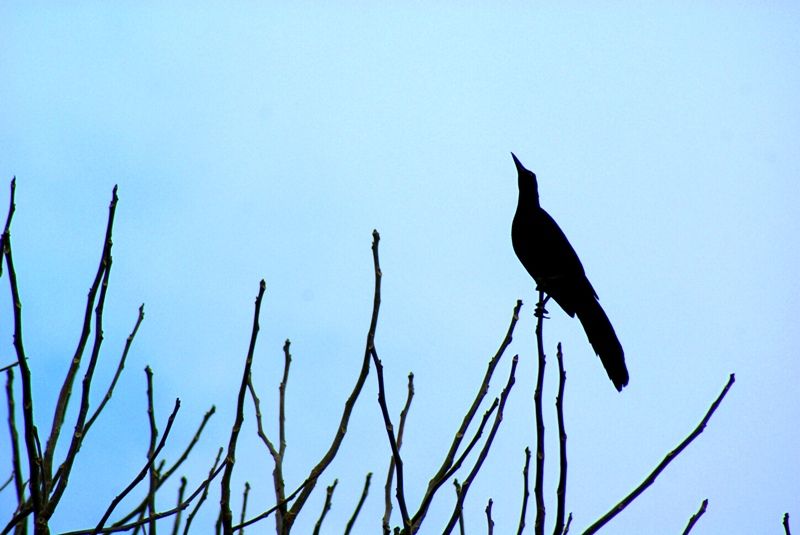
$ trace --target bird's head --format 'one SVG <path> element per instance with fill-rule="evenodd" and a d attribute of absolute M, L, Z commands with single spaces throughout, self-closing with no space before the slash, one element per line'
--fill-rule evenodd
<path fill-rule="evenodd" d="M 534 201 L 538 206 L 539 200 L 537 179 L 535 174 L 524 167 L 517 157 L 511 152 L 518 174 L 518 183 L 520 198 L 525 200 Z"/>

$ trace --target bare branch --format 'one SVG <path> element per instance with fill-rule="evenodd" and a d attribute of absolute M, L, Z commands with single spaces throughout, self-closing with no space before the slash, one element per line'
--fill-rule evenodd
<path fill-rule="evenodd" d="M 463 483 L 457 502 L 450 520 L 443 533 L 446 535 L 452 531 L 458 516 L 463 509 L 463 505 L 469 490 L 482 465 L 486 458 L 503 418 L 504 407 L 511 390 L 515 382 L 515 373 L 518 361 L 518 356 L 514 355 L 511 366 L 508 380 L 501 394 L 499 404 L 492 427 L 481 451 L 472 469 Z"/>
<path fill-rule="evenodd" d="M 615 506 L 607 513 L 588 528 L 583 534 L 588 534 L 595 533 L 626 507 L 651 485 L 664 469 L 698 436 L 702 433 L 710 419 L 720 404 L 735 381 L 735 375 L 731 374 L 728 381 L 717 398 L 712 404 L 698 426 L 673 450 L 669 452 L 657 467 L 645 479 L 639 486 Z"/>
<path fill-rule="evenodd" d="M 0 241 L 2 241 L 2 252 L 5 258 L 7 266 L 14 313 L 14 330 L 13 343 L 16 353 L 22 381 L 24 437 L 29 466 L 29 486 L 31 495 L 32 509 L 34 516 L 34 523 L 39 523 L 39 517 L 46 502 L 47 496 L 42 485 L 42 459 L 37 447 L 39 441 L 33 413 L 33 402 L 30 370 L 25 353 L 22 334 L 21 304 L 13 260 L 10 233 L 10 226 L 15 207 L 15 177 L 11 182 L 11 189 L 8 214 L 4 231 Z M 45 516 L 44 525 L 48 521 Z"/>
<path fill-rule="evenodd" d="M 545 451 L 544 446 L 545 434 L 542 403 L 543 384 L 546 361 L 543 344 L 543 320 L 545 315 L 544 304 L 544 292 L 540 289 L 536 312 L 537 322 L 536 329 L 537 351 L 538 356 L 537 379 L 534 395 L 536 426 L 536 465 L 534 491 L 536 506 L 536 515 L 534 527 L 534 535 L 544 535 L 545 510 L 543 484 Z"/>
<path fill-rule="evenodd" d="M 84 434 L 88 431 L 104 408 L 107 403 L 111 398 L 114 390 L 125 364 L 127 356 L 133 341 L 144 318 L 144 304 L 140 305 L 136 322 L 132 331 L 127 338 L 125 346 L 113 378 L 102 400 L 92 415 L 88 419 L 84 428 Z"/>
<path fill-rule="evenodd" d="M 785 535 L 791 535 L 789 520 L 789 514 L 788 512 L 784 514 L 783 521 L 783 525 L 785 533 Z"/>
<path fill-rule="evenodd" d="M 521 511 L 517 534 L 522 535 L 524 530 L 528 500 L 530 495 L 529 488 L 529 468 L 531 456 L 531 451 L 529 447 L 525 447 L 525 459 L 523 471 L 523 495 Z"/>
<path fill-rule="evenodd" d="M 17 427 L 15 417 L 16 412 L 13 389 L 13 383 L 14 375 L 12 366 L 6 369 L 6 392 L 8 411 L 8 420 L 11 448 L 12 472 L 11 476 L 14 482 L 17 498 L 17 511 L 21 511 L 25 502 L 24 489 L 24 484 L 19 446 L 19 441 Z"/>
<path fill-rule="evenodd" d="M 465 528 L 463 514 L 463 508 L 458 510 L 458 519 L 459 531 L 460 535 L 465 535 Z M 456 477 L 453 482 L 455 488 L 457 499 L 461 499 L 460 498 L 462 491 L 462 487 Z"/>
<path fill-rule="evenodd" d="M 373 346 L 371 353 L 376 369 L 376 373 L 378 382 L 378 399 L 391 449 L 397 476 L 396 496 L 401 514 L 403 526 L 406 530 L 410 525 L 410 519 L 405 500 L 404 489 L 403 460 L 402 460 L 389 413 L 386 399 L 382 363 Z"/>
<path fill-rule="evenodd" d="M 259 330 L 259 318 L 261 305 L 266 286 L 262 278 L 259 287 L 259 291 L 255 301 L 255 309 L 251 337 L 241 383 L 238 394 L 235 420 L 231 432 L 225 463 L 225 468 L 221 483 L 221 518 L 224 535 L 231 535 L 233 531 L 232 512 L 230 506 L 230 484 L 235 458 L 235 454 L 238 437 L 244 418 L 244 402 L 245 392 L 250 375 L 255 346 Z"/>
<path fill-rule="evenodd" d="M 392 455 L 390 459 L 384 491 L 385 505 L 384 515 L 382 521 L 382 528 L 384 533 L 389 533 L 390 529 L 389 525 L 391 517 L 392 507 L 391 491 L 395 466 L 394 456 Z M 407 415 L 415 392 L 413 380 L 414 378 L 414 373 L 409 373 L 407 387 L 407 396 L 405 404 L 400 414 L 399 424 L 397 436 L 397 443 L 398 451 L 402 446 L 403 436 Z"/>
<path fill-rule="evenodd" d="M 328 450 L 317 464 L 310 472 L 303 485 L 302 490 L 288 513 L 286 520 L 290 527 L 304 505 L 314 488 L 319 478 L 335 457 L 346 433 L 350 416 L 368 375 L 370 360 L 370 353 L 373 347 L 380 307 L 381 297 L 380 293 L 382 274 L 379 262 L 379 244 L 380 236 L 377 230 L 373 230 L 373 238 L 372 247 L 375 281 L 372 314 L 366 342 L 362 365 L 358 378 L 351 393 L 346 402 L 336 433 Z"/>
<path fill-rule="evenodd" d="M 147 462 L 140 472 L 136 475 L 132 482 L 113 500 L 98 524 L 94 530 L 95 533 L 104 532 L 103 527 L 110 516 L 116 507 L 124 498 L 147 474 L 154 463 L 156 458 L 165 444 L 171 430 L 175 418 L 180 407 L 180 400 L 176 399 L 174 408 L 169 418 L 163 435 L 158 445 L 149 457 Z M 111 528 L 112 532 L 118 530 L 118 528 Z"/>
<path fill-rule="evenodd" d="M 117 186 L 113 187 L 112 198 L 109 208 L 109 213 L 103 248 L 99 265 L 93 282 L 90 288 L 84 313 L 84 321 L 76 350 L 72 359 L 58 397 L 54 413 L 51 431 L 47 441 L 44 458 L 45 478 L 49 480 L 52 473 L 53 459 L 56 447 L 65 417 L 73 386 L 91 330 L 91 315 L 94 302 L 102 280 L 107 278 L 106 272 L 110 269 L 110 262 L 112 242 L 112 234 L 115 212 L 118 199 L 117 192 Z M 64 464 L 65 468 L 70 468 L 71 464 Z M 52 486 L 47 480 L 47 489 Z M 79 427 L 83 427 L 82 421 Z"/>
<path fill-rule="evenodd" d="M 208 478 L 202 482 L 188 498 L 177 507 L 157 514 L 155 516 L 155 520 L 166 518 L 186 509 L 191 503 L 201 492 L 205 495 L 211 482 L 222 472 L 224 466 L 220 466 L 209 474 Z M 92 535 L 122 532 L 131 530 L 149 523 L 152 520 L 148 517 L 129 524 L 117 526 L 106 527 L 99 530 L 95 528 L 87 530 L 81 530 L 63 533 L 59 535 Z M 184 534 L 188 533 L 188 528 L 185 528 Z M 191 523 L 187 520 L 187 526 Z M 219 449 L 221 454 L 222 448 Z"/>
<path fill-rule="evenodd" d="M 209 485 L 206 485 L 203 489 L 202 494 L 198 502 L 187 517 L 187 520 L 184 529 L 183 534 L 188 535 L 190 527 L 194 518 L 198 512 L 200 508 L 207 498 Z M 219 473 L 224 469 L 225 463 L 219 464 L 223 450 L 222 446 L 218 450 L 214 463 L 209 473 L 207 481 L 209 482 Z"/>
<path fill-rule="evenodd" d="M 325 500 L 324 505 L 319 518 L 315 525 L 313 535 L 319 535 L 320 530 L 322 523 L 324 519 L 331 507 L 331 502 L 333 493 L 338 483 L 338 479 L 334 479 L 332 485 L 328 486 L 326 490 L 326 496 Z"/>
<path fill-rule="evenodd" d="M 181 522 L 182 511 L 179 507 L 183 502 L 184 495 L 187 483 L 187 479 L 185 477 L 181 477 L 180 484 L 178 491 L 177 506 L 179 509 L 175 515 L 175 520 L 173 526 L 172 535 L 178 535 Z"/>
<path fill-rule="evenodd" d="M 356 520 L 367 497 L 371 481 L 372 472 L 368 472 L 366 476 L 364 486 L 360 498 L 356 507 L 352 515 L 346 525 L 344 533 L 345 535 L 349 535 Z"/>
<path fill-rule="evenodd" d="M 567 437 L 565 426 L 563 402 L 566 378 L 566 374 L 563 362 L 563 357 L 561 343 L 557 343 L 557 352 L 556 354 L 559 372 L 559 384 L 558 393 L 556 399 L 556 407 L 559 436 L 559 480 L 556 493 L 557 495 L 557 505 L 556 520 L 553 535 L 561 535 L 564 528 L 564 521 L 566 509 L 566 497 L 567 475 L 568 462 L 567 457 Z"/>
<path fill-rule="evenodd" d="M 159 470 L 156 489 L 160 489 L 163 485 L 176 471 L 188 457 L 188 456 L 198 441 L 209 419 L 217 411 L 213 405 L 205 414 L 199 426 L 190 442 L 180 456 L 170 468 L 165 471 Z M 148 506 L 148 496 L 145 496 L 138 506 L 111 526 L 115 527 L 126 523 L 136 516 L 142 514 Z"/>
<path fill-rule="evenodd" d="M 519 312 L 523 301 L 518 300 L 514 309 L 508 330 L 496 353 L 489 362 L 483 381 L 474 401 L 465 415 L 459 428 L 456 432 L 450 448 L 436 474 L 431 478 L 418 510 L 411 520 L 413 526 L 419 526 L 426 515 L 435 494 L 440 487 L 448 478 L 448 474 L 453 466 L 455 457 L 462 440 L 478 409 L 488 391 L 491 378 L 504 352 L 512 340 L 514 329 L 519 318 Z"/>
<path fill-rule="evenodd" d="M 155 419 L 155 412 L 153 398 L 153 373 L 150 367 L 146 365 L 145 370 L 147 381 L 147 411 L 150 435 L 148 449 L 148 458 L 155 458 L 155 453 L 156 442 L 158 435 L 158 431 Z M 155 503 L 155 494 L 157 489 L 158 481 L 157 473 L 152 462 L 149 472 L 149 485 L 146 498 L 147 504 L 147 515 L 152 518 L 156 512 Z M 156 525 L 155 519 L 150 521 L 148 532 L 149 535 L 155 535 Z"/>
<path fill-rule="evenodd" d="M 488 501 L 487 507 L 485 509 L 487 520 L 487 531 L 488 535 L 493 535 L 494 526 L 494 522 L 492 518 L 492 510 L 493 500 L 490 498 Z"/>
<path fill-rule="evenodd" d="M 246 481 L 244 486 L 242 506 L 240 517 L 240 523 L 244 522 L 246 515 L 246 511 L 249 494 L 250 488 L 251 488 L 249 482 Z M 242 534 L 245 534 L 243 529 L 239 532 Z"/>
<path fill-rule="evenodd" d="M 698 511 L 690 518 L 686 527 L 684 531 L 683 530 L 683 535 L 688 535 L 691 531 L 699 519 L 706 511 L 708 504 L 708 499 L 704 499 Z"/>

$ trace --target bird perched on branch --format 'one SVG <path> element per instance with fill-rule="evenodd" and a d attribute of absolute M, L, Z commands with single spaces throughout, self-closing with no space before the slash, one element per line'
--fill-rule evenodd
<path fill-rule="evenodd" d="M 610 321 L 598 301 L 597 294 L 585 274 L 584 269 L 576 253 L 563 232 L 555 221 L 540 205 L 536 175 L 524 167 L 512 152 L 513 159 L 518 173 L 519 199 L 512 226 L 512 242 L 514 250 L 521 263 L 536 282 L 537 289 L 546 293 L 548 299 L 552 297 L 571 318 L 577 315 L 595 352 L 599 357 L 609 377 L 619 392 L 628 384 L 629 377 L 625 363 L 623 350 Z"/>

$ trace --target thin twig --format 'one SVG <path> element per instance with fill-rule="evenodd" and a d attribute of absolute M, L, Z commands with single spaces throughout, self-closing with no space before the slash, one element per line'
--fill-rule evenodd
<path fill-rule="evenodd" d="M 385 504 L 382 522 L 382 528 L 384 533 L 389 533 L 390 529 L 389 526 L 391 517 L 392 507 L 391 491 L 395 466 L 394 456 L 392 455 L 390 459 L 384 491 L 384 500 Z M 401 411 L 400 416 L 397 437 L 397 444 L 398 450 L 402 448 L 402 444 L 405 424 L 408 412 L 415 393 L 413 380 L 414 378 L 414 373 L 409 373 L 407 387 L 407 396 L 405 404 Z"/>
<path fill-rule="evenodd" d="M 492 518 L 492 510 L 493 500 L 490 498 L 485 509 L 487 520 L 487 531 L 488 535 L 493 535 L 494 526 L 494 522 Z"/>
<path fill-rule="evenodd" d="M 785 533 L 785 535 L 791 535 L 789 520 L 789 514 L 788 512 L 784 514 L 783 521 L 783 525 Z"/>
<path fill-rule="evenodd" d="M 150 367 L 146 365 L 145 370 L 147 381 L 147 412 L 149 425 L 150 437 L 148 448 L 148 458 L 154 458 L 154 454 L 158 435 L 158 431 L 156 423 L 153 396 L 153 373 Z M 147 513 L 151 518 L 156 513 L 155 502 L 155 496 L 158 478 L 153 464 L 152 463 L 149 472 L 149 485 L 147 495 Z M 155 535 L 156 526 L 155 519 L 149 523 L 148 535 Z"/>
<path fill-rule="evenodd" d="M 370 362 L 370 353 L 374 345 L 374 340 L 376 331 L 381 299 L 380 293 L 382 274 L 379 262 L 379 244 L 380 236 L 377 230 L 373 230 L 372 250 L 375 279 L 373 307 L 361 369 L 355 385 L 344 406 L 342 416 L 333 439 L 327 451 L 320 460 L 312 469 L 302 486 L 302 490 L 293 504 L 286 518 L 289 529 L 315 487 L 319 478 L 335 457 L 347 431 L 350 416 L 368 375 Z"/>
<path fill-rule="evenodd" d="M 492 403 L 483 415 L 480 423 L 471 440 L 447 473 L 444 479 L 448 479 L 454 476 L 479 440 L 480 439 L 487 424 L 492 415 L 499 405 L 499 398 L 494 398 Z"/>
<path fill-rule="evenodd" d="M 125 364 L 127 356 L 133 341 L 144 318 L 144 303 L 139 308 L 137 319 L 133 329 L 127 338 L 122 354 L 113 378 L 105 394 L 97 408 L 92 415 L 87 421 L 84 427 L 84 434 L 88 431 L 111 398 L 114 390 Z"/>
<path fill-rule="evenodd" d="M 225 468 L 221 482 L 221 508 L 220 515 L 224 534 L 229 535 L 233 533 L 232 511 L 230 505 L 230 484 L 235 458 L 236 447 L 239 433 L 244 419 L 244 400 L 247 384 L 250 377 L 255 346 L 259 330 L 259 317 L 262 300 L 266 287 L 265 281 L 261 279 L 259 287 L 259 291 L 255 301 L 255 307 L 252 331 L 242 379 L 238 394 L 235 419 L 232 428 L 225 461 Z"/>
<path fill-rule="evenodd" d="M 496 353 L 489 362 L 485 375 L 479 390 L 471 406 L 465 415 L 459 428 L 456 432 L 449 450 L 436 474 L 431 478 L 418 510 L 412 518 L 412 530 L 419 526 L 427 513 L 436 492 L 447 479 L 462 440 L 478 409 L 488 391 L 491 378 L 501 358 L 513 337 L 513 332 L 519 317 L 519 312 L 523 301 L 518 300 L 514 308 L 509 328 Z"/>
<path fill-rule="evenodd" d="M 240 523 L 244 522 L 246 515 L 246 511 L 249 494 L 250 488 L 251 488 L 249 482 L 246 481 L 244 486 L 242 506 L 240 517 Z M 243 529 L 239 532 L 242 534 L 245 534 Z"/>
<path fill-rule="evenodd" d="M 19 441 L 15 415 L 16 411 L 15 406 L 13 386 L 14 375 L 13 368 L 9 367 L 6 371 L 6 392 L 8 411 L 8 421 L 11 447 L 12 473 L 17 499 L 17 511 L 21 511 L 25 502 L 24 489 L 24 483 L 19 446 Z"/>
<path fill-rule="evenodd" d="M 465 527 L 463 513 L 463 508 L 458 511 L 458 519 L 459 531 L 460 535 L 465 535 Z M 456 477 L 453 482 L 455 488 L 457 500 L 461 497 L 462 487 Z"/>
<path fill-rule="evenodd" d="M 2 237 L 2 252 L 5 258 L 7 266 L 14 313 L 14 330 L 13 341 L 22 380 L 24 437 L 29 467 L 29 485 L 32 507 L 30 511 L 34 513 L 34 525 L 47 524 L 46 516 L 40 521 L 42 510 L 46 502 L 47 497 L 42 485 L 42 459 L 37 446 L 39 440 L 34 418 L 31 376 L 25 353 L 22 334 L 21 303 L 13 261 L 10 233 L 10 225 L 15 209 L 15 178 L 11 180 L 10 190 L 9 210 L 4 231 Z"/>
<path fill-rule="evenodd" d="M 283 475 L 283 463 L 287 446 L 286 437 L 285 397 L 291 363 L 292 359 L 290 351 L 290 340 L 286 339 L 283 347 L 284 359 L 284 364 L 283 375 L 279 387 L 279 410 L 278 419 L 279 435 L 278 454 L 273 456 L 275 465 L 273 473 L 273 480 L 277 503 L 283 502 L 285 495 L 285 483 Z M 283 507 L 279 508 L 276 514 L 276 527 L 279 534 L 283 532 L 283 522 L 287 512 L 285 504 Z"/>
<path fill-rule="evenodd" d="M 222 472 L 223 466 L 220 466 L 208 476 L 182 504 L 169 510 L 161 512 L 155 515 L 155 520 L 159 520 L 173 515 L 180 511 L 185 510 L 191 503 L 201 492 L 205 494 L 211 482 Z M 61 535 L 95 535 L 99 533 L 114 533 L 128 531 L 148 523 L 152 520 L 148 517 L 126 525 L 105 527 L 99 530 L 93 529 L 73 531 L 60 534 Z M 183 532 L 187 533 L 188 529 Z"/>
<path fill-rule="evenodd" d="M 149 458 L 146 464 L 129 485 L 114 499 L 97 525 L 94 531 L 96 533 L 100 532 L 108 519 L 116 507 L 124 498 L 146 475 L 154 463 L 156 458 L 165 444 L 170 432 L 180 406 L 180 400 L 176 399 L 174 408 L 169 418 L 164 432 L 158 445 Z"/>
<path fill-rule="evenodd" d="M 45 477 L 48 481 L 52 472 L 53 460 L 56 447 L 65 418 L 68 404 L 72 394 L 73 386 L 91 330 L 91 315 L 97 293 L 100 288 L 101 283 L 110 267 L 110 256 L 112 244 L 112 233 L 115 213 L 118 200 L 116 184 L 112 191 L 112 199 L 110 205 L 107 225 L 100 262 L 93 282 L 88 293 L 81 332 L 76 350 L 71 360 L 70 365 L 58 396 L 50 434 L 47 440 L 44 457 Z M 47 489 L 56 484 L 53 479 L 52 483 L 47 481 Z M 70 469 L 71 463 L 61 465 Z M 83 431 L 76 426 L 76 430 Z"/>
<path fill-rule="evenodd" d="M 319 535 L 320 530 L 322 523 L 324 519 L 331 507 L 332 496 L 335 489 L 338 483 L 338 479 L 334 479 L 332 485 L 328 486 L 326 490 L 326 496 L 322 511 L 319 518 L 316 523 L 314 528 L 313 535 Z"/>
<path fill-rule="evenodd" d="M 452 531 L 458 516 L 463 509 L 463 505 L 469 489 L 482 466 L 486 458 L 503 418 L 505 403 L 515 382 L 515 373 L 518 361 L 518 355 L 514 355 L 512 362 L 508 380 L 501 394 L 499 404 L 492 427 L 482 449 L 479 454 L 472 469 L 462 484 L 462 488 L 452 514 L 450 520 L 443 533 L 446 535 Z"/>
<path fill-rule="evenodd" d="M 0 373 L 2 373 L 14 368 L 15 367 L 19 366 L 19 362 L 14 362 L 10 364 L 2 367 L 0 367 Z M 0 266 L 2 266 L 2 262 L 0 262 Z"/>
<path fill-rule="evenodd" d="M 198 502 L 187 517 L 187 520 L 184 528 L 183 535 L 188 535 L 192 523 L 200 508 L 207 498 L 208 494 L 209 485 L 206 485 Z M 222 454 L 224 450 L 221 446 L 218 451 L 213 465 L 209 472 L 208 481 L 212 480 L 212 474 L 220 473 L 224 468 L 225 464 L 224 463 L 218 467 Z"/>
<path fill-rule="evenodd" d="M 209 419 L 215 412 L 215 406 L 212 406 L 205 414 L 199 426 L 191 440 L 183 452 L 170 468 L 165 471 L 159 470 L 159 476 L 157 479 L 157 489 L 160 489 L 164 484 L 176 471 L 188 457 L 188 456 L 198 441 Z M 141 515 L 147 507 L 149 497 L 145 496 L 138 506 L 121 519 L 111 525 L 115 527 L 126 523 L 136 516 Z"/>
<path fill-rule="evenodd" d="M 565 388 L 566 374 L 563 362 L 563 357 L 561 343 L 557 343 L 557 351 L 556 355 L 557 359 L 559 374 L 559 385 L 556 400 L 556 407 L 559 436 L 559 479 L 556 493 L 557 497 L 557 503 L 556 520 L 553 535 L 561 535 L 564 528 L 564 523 L 566 508 L 566 497 L 567 475 L 568 462 L 567 457 L 567 436 L 565 426 L 563 401 Z"/>
<path fill-rule="evenodd" d="M 567 517 L 566 525 L 565 526 L 563 531 L 561 535 L 568 535 L 569 531 L 573 518 L 573 516 L 571 512 L 570 512 Z"/>
<path fill-rule="evenodd" d="M 544 448 L 545 432 L 543 415 L 542 398 L 543 385 L 546 362 L 543 341 L 544 297 L 544 292 L 540 289 L 536 311 L 537 323 L 536 328 L 537 352 L 538 356 L 537 379 L 534 395 L 536 426 L 536 455 L 534 493 L 536 505 L 536 515 L 534 527 L 534 535 L 544 535 L 545 510 L 543 484 L 545 452 Z"/>
<path fill-rule="evenodd" d="M 304 488 L 308 484 L 309 480 L 305 480 L 298 488 L 286 497 L 284 501 L 273 506 L 254 517 L 233 527 L 233 531 L 238 531 L 248 526 L 256 523 L 268 517 L 279 509 L 279 508 L 295 499 L 295 498 Z"/>
<path fill-rule="evenodd" d="M 395 467 L 395 472 L 397 476 L 396 497 L 401 514 L 402 523 L 405 530 L 410 526 L 410 518 L 405 500 L 404 487 L 403 460 L 402 460 L 389 413 L 386 399 L 382 363 L 373 346 L 371 353 L 376 368 L 376 372 L 378 383 L 378 399 L 391 449 Z"/>
<path fill-rule="evenodd" d="M 735 375 L 731 374 L 728 381 L 699 424 L 675 449 L 668 453 L 658 466 L 649 474 L 641 484 L 603 516 L 588 528 L 583 534 L 590 534 L 595 533 L 620 512 L 624 509 L 655 481 L 658 476 L 694 439 L 702 433 L 710 419 L 720 404 L 735 381 Z"/>
<path fill-rule="evenodd" d="M 360 498 L 354 511 L 352 515 L 346 525 L 344 533 L 345 535 L 349 535 L 367 497 L 371 481 L 372 472 L 368 472 L 366 476 L 364 486 Z"/>
<path fill-rule="evenodd" d="M 117 198 L 115 186 L 110 209 L 109 224 L 104 251 L 105 255 L 102 262 L 105 266 L 95 309 L 95 329 L 91 355 L 81 384 L 81 399 L 77 419 L 68 450 L 66 455 L 51 483 L 53 490 L 47 504 L 43 507 L 42 517 L 50 519 L 66 489 L 74 462 L 85 438 L 85 424 L 89 408 L 91 386 L 99 356 L 100 350 L 103 340 L 103 313 L 108 287 L 112 262 L 111 249 L 111 228 Z M 52 461 L 52 455 L 48 458 L 45 452 L 45 475 L 49 477 L 51 465 L 46 464 Z M 71 393 L 71 385 L 68 391 L 67 402 Z"/>
<path fill-rule="evenodd" d="M 708 499 L 704 499 L 698 511 L 690 518 L 686 527 L 684 531 L 683 530 L 683 535 L 688 535 L 691 531 L 699 519 L 706 511 L 708 504 Z"/>
<path fill-rule="evenodd" d="M 181 477 L 178 493 L 177 505 L 179 508 L 182 503 L 187 483 L 186 477 Z M 172 535 L 178 535 L 181 522 L 181 516 L 182 510 L 178 508 L 173 526 Z"/>
<path fill-rule="evenodd" d="M 529 468 L 531 456 L 531 451 L 529 447 L 525 447 L 525 460 L 523 470 L 523 496 L 520 516 L 517 533 L 518 535 L 522 535 L 525 525 L 527 506 L 530 494 L 529 489 Z"/>

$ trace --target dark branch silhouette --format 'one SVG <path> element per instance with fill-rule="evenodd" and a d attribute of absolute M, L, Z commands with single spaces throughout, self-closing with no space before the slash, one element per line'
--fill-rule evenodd
<path fill-rule="evenodd" d="M 688 535 L 694 527 L 697 522 L 700 518 L 706 512 L 708 504 L 708 499 L 704 499 L 700 507 L 696 513 L 692 515 L 688 522 L 686 527 L 684 530 L 682 535 Z"/>
<path fill-rule="evenodd" d="M 696 428 L 674 449 L 668 453 L 655 469 L 645 479 L 640 485 L 602 517 L 584 531 L 585 535 L 595 533 L 614 517 L 623 510 L 653 483 L 661 472 L 698 436 L 702 433 L 711 417 L 718 407 L 735 381 L 735 375 L 731 374 L 728 381 L 719 395 L 711 405 L 703 418 Z"/>
<path fill-rule="evenodd" d="M 571 318 L 577 315 L 595 352 L 599 357 L 615 387 L 620 391 L 628 382 L 628 372 L 625 365 L 623 349 L 609 320 L 599 303 L 597 294 L 586 276 L 584 269 L 576 253 L 555 220 L 540 206 L 536 175 L 525 168 L 512 153 L 518 173 L 519 199 L 512 226 L 512 242 L 515 253 L 525 268 L 535 281 L 538 289 L 554 299 Z"/>

